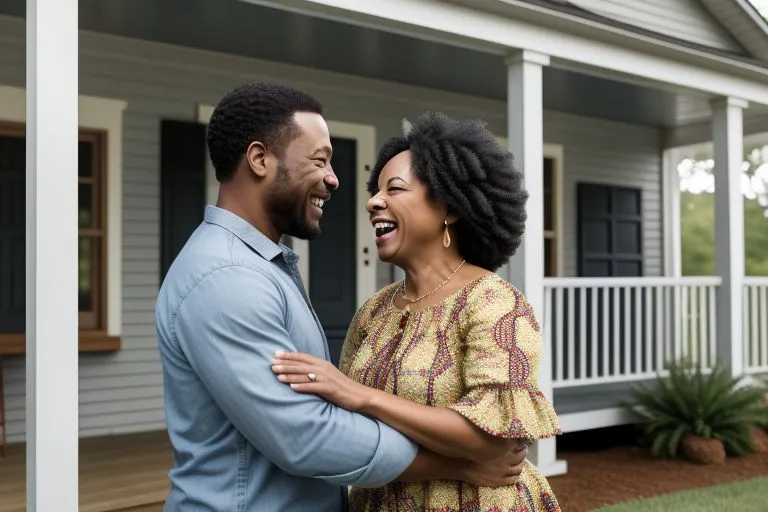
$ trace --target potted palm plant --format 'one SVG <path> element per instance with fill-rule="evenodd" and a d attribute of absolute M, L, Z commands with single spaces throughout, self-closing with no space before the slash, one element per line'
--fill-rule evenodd
<path fill-rule="evenodd" d="M 763 386 L 748 383 L 740 378 L 730 376 L 725 367 L 719 361 L 710 372 L 686 361 L 672 363 L 668 367 L 668 376 L 657 379 L 655 386 L 638 386 L 632 390 L 632 400 L 626 406 L 640 418 L 641 439 L 648 444 L 652 455 L 660 458 L 675 457 L 680 453 L 695 462 L 707 464 L 724 462 L 727 455 L 737 456 L 753 450 L 756 444 L 755 435 L 758 426 L 768 426 L 768 409 L 764 402 L 765 390 Z"/>

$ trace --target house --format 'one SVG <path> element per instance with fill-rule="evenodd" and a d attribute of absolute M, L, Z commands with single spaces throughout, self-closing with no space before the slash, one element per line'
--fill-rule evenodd
<path fill-rule="evenodd" d="M 382 140 L 399 132 L 402 120 L 432 109 L 457 117 L 483 118 L 514 154 L 532 198 L 525 243 L 501 274 L 525 291 L 542 323 L 546 346 L 540 386 L 554 401 L 566 432 L 627 422 L 617 403 L 628 384 L 653 377 L 668 358 L 687 353 L 708 364 L 721 358 L 734 374 L 768 371 L 768 279 L 744 278 L 743 225 L 739 179 L 744 140 L 768 133 L 768 24 L 747 0 L 219 0 L 79 0 L 78 11 L 62 0 L 4 0 L 0 6 L 0 395 L 4 443 L 30 443 L 29 496 L 40 510 L 75 510 L 76 476 L 77 451 L 63 447 L 71 439 L 164 429 L 161 371 L 155 344 L 154 301 L 163 273 L 217 191 L 205 151 L 205 125 L 218 98 L 238 83 L 263 80 L 290 83 L 316 95 L 325 105 L 334 144 L 334 166 L 343 185 L 326 211 L 324 237 L 311 243 L 291 241 L 302 257 L 304 278 L 336 354 L 354 308 L 378 288 L 400 277 L 397 270 L 377 261 L 364 209 L 366 176 Z M 715 154 L 718 272 L 714 277 L 680 277 L 675 156 L 686 146 L 711 142 Z M 531 455 L 546 475 L 567 471 L 551 440 L 539 443 Z M 25 174 L 25 155 L 37 162 L 35 175 Z M 35 326 L 34 343 L 25 344 L 27 325 Z M 33 324 L 25 323 L 25 307 L 34 307 Z M 25 208 L 25 183 L 34 185 Z M 70 290 L 77 284 L 77 310 Z"/>

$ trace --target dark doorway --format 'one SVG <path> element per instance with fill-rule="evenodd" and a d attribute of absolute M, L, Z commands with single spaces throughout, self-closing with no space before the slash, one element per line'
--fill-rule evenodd
<path fill-rule="evenodd" d="M 332 165 L 340 183 L 340 188 L 334 192 L 331 199 L 325 207 L 321 225 L 323 232 L 319 238 L 309 243 L 309 290 L 310 298 L 325 331 L 329 346 L 332 362 L 338 364 L 341 350 L 350 322 L 356 310 L 356 208 L 356 190 L 357 144 L 353 139 L 332 138 L 333 153 Z"/>

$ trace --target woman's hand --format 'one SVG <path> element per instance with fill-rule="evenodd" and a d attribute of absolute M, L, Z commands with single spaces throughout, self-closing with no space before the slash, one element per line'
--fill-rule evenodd
<path fill-rule="evenodd" d="M 359 411 L 365 407 L 369 401 L 374 390 L 349 378 L 329 362 L 305 353 L 284 353 L 277 353 L 273 362 L 272 369 L 279 381 L 289 384 L 297 392 L 318 394 L 327 400 L 349 411 Z"/>
<path fill-rule="evenodd" d="M 473 462 L 469 464 L 464 471 L 462 479 L 467 482 L 482 487 L 495 487 L 511 485 L 516 483 L 525 467 L 525 463 L 528 453 L 527 447 L 523 444 L 505 452 L 500 456 L 486 460 L 482 462 Z"/>

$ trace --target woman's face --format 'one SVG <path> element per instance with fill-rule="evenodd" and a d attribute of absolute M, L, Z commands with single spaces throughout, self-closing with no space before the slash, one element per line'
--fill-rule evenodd
<path fill-rule="evenodd" d="M 445 210 L 429 199 L 427 187 L 411 172 L 411 151 L 404 151 L 392 158 L 383 168 L 378 179 L 378 191 L 366 204 L 375 233 L 375 239 L 379 257 L 382 261 L 398 264 L 406 263 L 411 256 L 425 249 L 442 243 L 444 224 L 446 217 Z"/>

